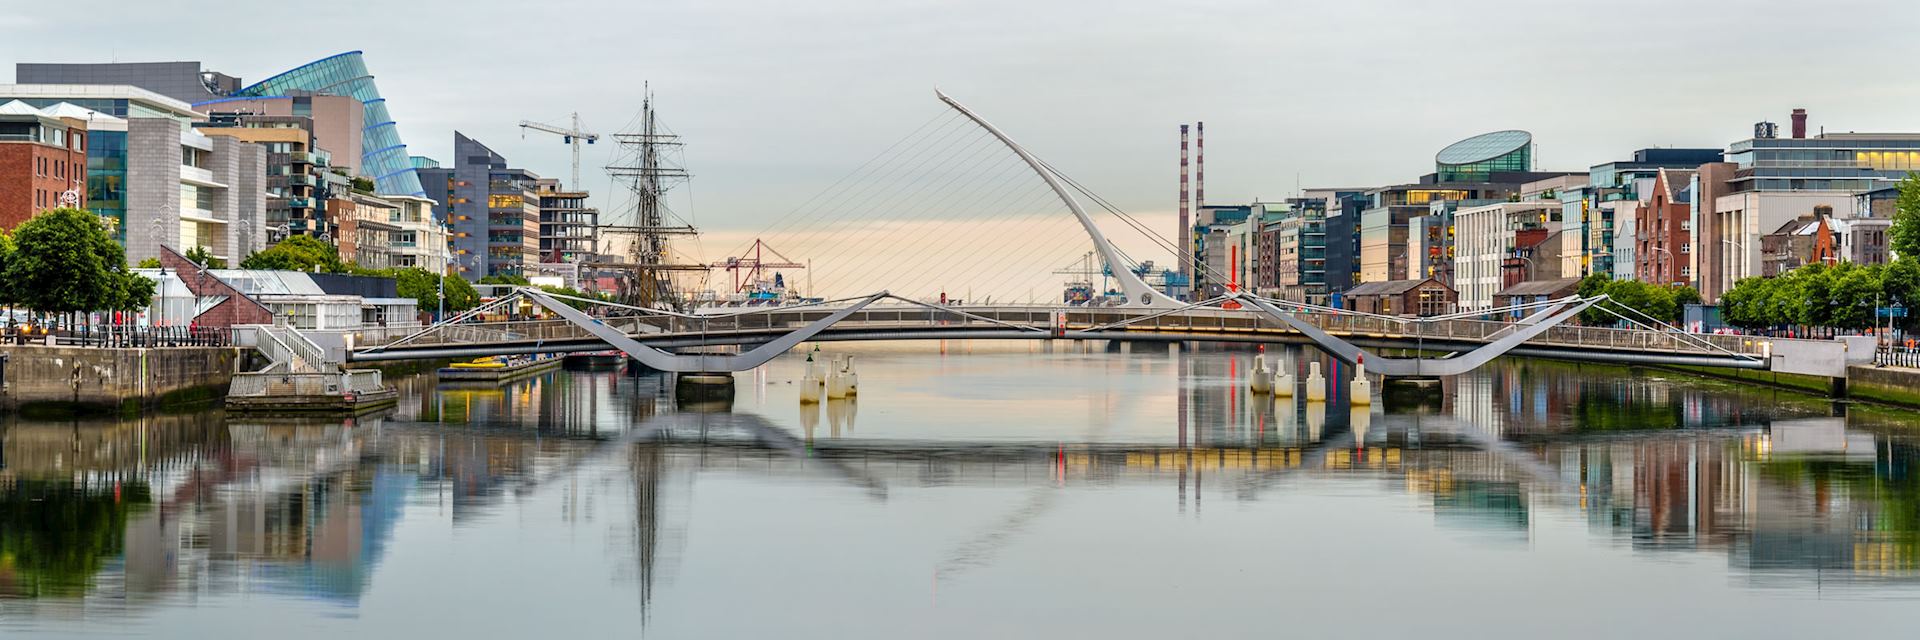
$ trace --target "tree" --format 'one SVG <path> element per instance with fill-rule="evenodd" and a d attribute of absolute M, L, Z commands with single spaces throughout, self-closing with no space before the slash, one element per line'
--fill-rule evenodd
<path fill-rule="evenodd" d="M 7 264 L 11 262 L 16 248 L 12 235 L 0 229 L 0 276 L 4 275 Z M 0 304 L 12 306 L 18 302 L 15 292 L 10 280 L 0 277 Z"/>
<path fill-rule="evenodd" d="M 1836 269 L 1831 270 L 1833 281 L 1826 307 L 1824 326 L 1853 330 L 1860 330 L 1874 326 L 1875 316 L 1874 308 L 1879 301 L 1881 286 L 1880 269 L 1842 262 Z"/>
<path fill-rule="evenodd" d="M 310 236 L 296 235 L 287 238 L 262 251 L 249 256 L 241 262 L 241 267 L 247 269 L 304 271 L 309 272 L 344 273 L 348 271 L 347 266 L 340 261 L 337 248 L 333 245 Z"/>
<path fill-rule="evenodd" d="M 144 269 L 157 269 L 162 268 L 162 264 L 157 257 L 150 257 L 140 260 L 135 266 L 135 268 Z"/>
<path fill-rule="evenodd" d="M 449 311 L 461 311 L 473 308 L 479 304 L 479 295 L 476 289 L 464 279 L 459 277 L 443 277 L 445 293 L 446 307 Z"/>
<path fill-rule="evenodd" d="M 1733 287 L 1720 297 L 1721 319 L 1729 325 L 1749 330 L 1766 328 L 1778 324 L 1771 316 L 1771 289 L 1777 282 L 1774 278 L 1748 277 L 1737 281 Z"/>
<path fill-rule="evenodd" d="M 1684 305 L 1700 301 L 1699 293 L 1690 287 L 1671 285 L 1658 285 L 1632 280 L 1614 280 L 1606 274 L 1592 274 L 1582 280 L 1577 293 L 1584 298 L 1605 294 L 1609 299 L 1598 303 L 1579 314 L 1581 321 L 1586 324 L 1609 325 L 1619 322 L 1622 316 L 1644 323 L 1649 317 L 1664 323 L 1678 323 L 1683 317 Z"/>
<path fill-rule="evenodd" d="M 1898 184 L 1899 194 L 1895 204 L 1894 220 L 1890 232 L 1889 244 L 1898 259 L 1920 259 L 1920 173 L 1911 173 Z"/>
<path fill-rule="evenodd" d="M 200 246 L 196 246 L 183 253 L 184 257 L 193 262 L 204 267 L 214 269 L 223 269 L 227 267 L 226 261 L 216 257 L 207 248 Z"/>
<path fill-rule="evenodd" d="M 4 279 L 12 288 L 17 303 L 35 311 L 51 313 L 70 313 L 123 308 L 129 296 L 129 286 L 139 286 L 126 266 L 124 251 L 108 234 L 102 222 L 94 214 L 70 208 L 48 210 L 22 224 L 14 233 L 15 248 L 6 261 Z M 149 281 L 148 298 L 152 294 Z"/>

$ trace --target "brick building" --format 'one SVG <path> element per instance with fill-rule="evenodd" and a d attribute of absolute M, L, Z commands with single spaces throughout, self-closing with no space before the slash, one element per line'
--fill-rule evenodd
<path fill-rule="evenodd" d="M 56 116 L 18 101 L 0 105 L 0 226 L 10 230 L 42 211 L 63 206 L 82 208 L 86 206 L 86 147 L 87 127 L 83 120 Z"/>

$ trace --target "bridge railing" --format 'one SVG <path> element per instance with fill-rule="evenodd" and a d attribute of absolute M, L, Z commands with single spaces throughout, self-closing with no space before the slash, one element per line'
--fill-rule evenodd
<path fill-rule="evenodd" d="M 937 327 L 946 328 L 1052 328 L 1056 314 L 1062 314 L 1068 327 L 1081 330 L 1098 327 L 1134 331 L 1224 332 L 1291 331 L 1252 310 L 1196 308 L 1150 318 L 1151 310 L 1076 307 L 1066 308 L 1011 305 L 967 308 L 964 313 L 901 303 L 876 303 L 837 323 L 836 329 Z M 1528 343 L 1563 347 L 1699 353 L 1713 351 L 1758 355 L 1764 351 L 1763 341 L 1747 336 L 1681 333 L 1638 329 L 1561 325 L 1549 329 Z M 833 308 L 811 307 L 796 309 L 770 309 L 743 314 L 702 316 L 646 315 L 601 318 L 605 324 L 630 334 L 690 335 L 780 331 L 801 327 L 834 313 Z M 1344 336 L 1488 343 L 1517 326 L 1513 322 L 1469 319 L 1415 322 L 1357 314 L 1305 313 L 1298 317 L 1330 333 Z M 414 345 L 460 344 L 593 339 L 589 332 L 562 319 L 446 325 L 407 342 Z M 374 342 L 358 342 L 359 346 L 375 346 Z"/>

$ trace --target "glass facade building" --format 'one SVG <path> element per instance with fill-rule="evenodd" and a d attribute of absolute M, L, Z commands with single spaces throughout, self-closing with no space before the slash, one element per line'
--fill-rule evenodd
<path fill-rule="evenodd" d="M 1478 135 L 1455 143 L 1441 150 L 1436 157 L 1437 180 L 1441 182 L 1486 182 L 1495 173 L 1531 171 L 1531 133 L 1518 130 L 1507 130 Z"/>
<path fill-rule="evenodd" d="M 1727 155 L 1727 160 L 1738 165 L 1738 171 L 1731 183 L 1733 192 L 1754 191 L 1866 191 L 1891 184 L 1913 171 L 1920 171 L 1920 134 L 1829 133 L 1807 138 L 1761 138 L 1739 141 L 1732 144 Z"/>
<path fill-rule="evenodd" d="M 278 97 L 300 92 L 346 95 L 361 101 L 365 108 L 361 166 L 361 172 L 374 179 L 378 193 L 426 196 L 412 160 L 372 76 L 368 71 L 360 51 L 351 51 L 321 59 L 248 86 L 234 93 L 235 97 Z"/>

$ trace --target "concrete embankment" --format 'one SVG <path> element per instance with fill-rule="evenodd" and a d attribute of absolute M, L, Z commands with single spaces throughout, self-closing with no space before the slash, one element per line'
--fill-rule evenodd
<path fill-rule="evenodd" d="M 240 350 L 230 347 L 116 348 L 64 347 L 29 345 L 2 345 L 0 351 L 6 358 L 0 392 L 0 410 L 23 410 L 68 408 L 95 411 L 124 411 L 221 398 L 226 392 L 235 369 Z"/>
<path fill-rule="evenodd" d="M 1920 369 L 1897 367 L 1878 367 L 1862 365 L 1849 366 L 1847 386 L 1850 398 L 1911 407 L 1920 407 Z"/>

